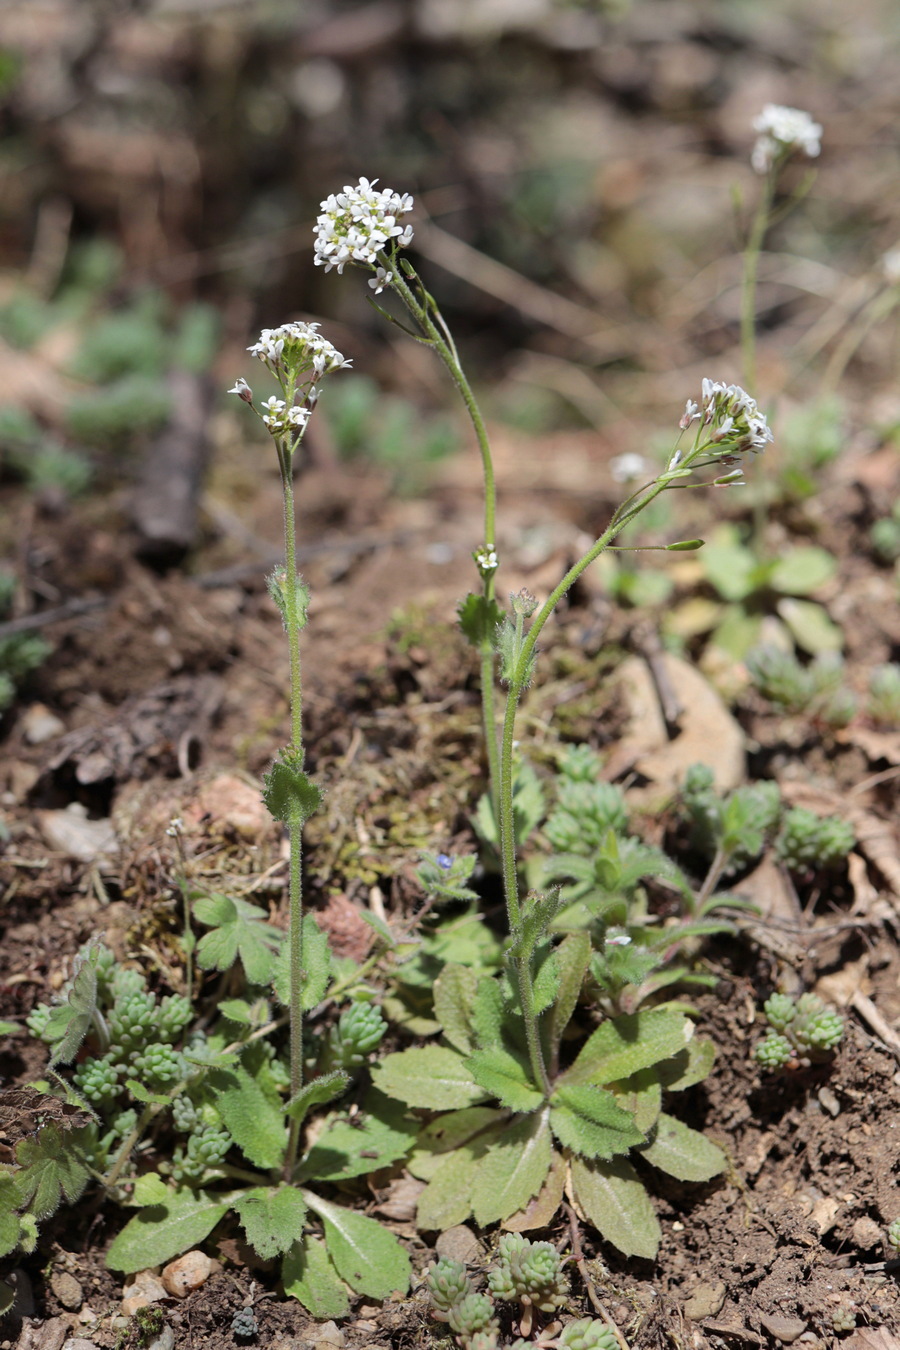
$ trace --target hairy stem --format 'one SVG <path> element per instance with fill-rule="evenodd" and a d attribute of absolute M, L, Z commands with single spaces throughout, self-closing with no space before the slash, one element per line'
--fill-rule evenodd
<path fill-rule="evenodd" d="M 741 296 L 741 344 L 743 376 L 746 389 L 753 390 L 756 386 L 756 324 L 758 264 L 770 218 L 776 175 L 773 167 L 765 176 L 760 202 L 753 221 L 743 260 L 743 274 Z"/>

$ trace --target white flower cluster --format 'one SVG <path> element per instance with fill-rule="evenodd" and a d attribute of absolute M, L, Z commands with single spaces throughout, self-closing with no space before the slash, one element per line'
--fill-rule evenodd
<path fill-rule="evenodd" d="M 814 121 L 807 111 L 768 103 L 751 124 L 758 135 L 751 157 L 752 168 L 759 174 L 765 174 L 781 156 L 795 148 L 812 158 L 818 157 L 821 149 L 822 126 Z"/>
<path fill-rule="evenodd" d="M 324 266 L 326 271 L 336 268 L 340 274 L 347 263 L 359 263 L 374 267 L 377 263 L 379 253 L 392 241 L 400 247 L 407 247 L 414 237 L 411 225 L 401 226 L 397 220 L 413 210 L 413 198 L 408 194 L 399 194 L 388 189 L 377 190 L 374 181 L 361 178 L 357 186 L 345 186 L 342 192 L 330 196 L 321 203 L 321 211 L 315 227 L 315 264 Z M 382 284 L 389 284 L 390 278 L 385 277 Z"/>
<path fill-rule="evenodd" d="M 705 378 L 702 380 L 701 407 L 689 399 L 679 425 L 685 430 L 693 421 L 701 421 L 704 426 L 711 428 L 710 441 L 720 445 L 723 454 L 737 454 L 749 450 L 755 453 L 763 450 L 774 438 L 765 416 L 759 409 L 755 400 L 738 385 L 728 385 Z"/>
<path fill-rule="evenodd" d="M 263 422 L 273 435 L 280 436 L 303 432 L 311 414 L 311 407 L 296 405 L 288 408 L 285 400 L 272 396 L 262 404 L 260 414 Z"/>
<path fill-rule="evenodd" d="M 316 378 L 352 364 L 333 345 L 318 332 L 319 323 L 290 322 L 275 329 L 264 329 L 257 342 L 246 349 L 261 360 L 274 375 L 289 370 L 295 374 L 312 372 Z"/>

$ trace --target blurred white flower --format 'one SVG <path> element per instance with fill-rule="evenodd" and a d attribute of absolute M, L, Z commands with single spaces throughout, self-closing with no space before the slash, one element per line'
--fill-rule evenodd
<path fill-rule="evenodd" d="M 621 483 L 629 483 L 646 476 L 650 473 L 650 466 L 642 455 L 632 452 L 625 452 L 610 460 L 610 471 L 614 481 Z"/>
<path fill-rule="evenodd" d="M 900 285 L 900 247 L 895 247 L 884 254 L 881 261 L 882 271 L 885 280 L 890 286 Z"/>
<path fill-rule="evenodd" d="M 410 194 L 399 194 L 389 189 L 377 190 L 373 181 L 361 178 L 356 187 L 346 185 L 342 192 L 330 196 L 322 201 L 315 229 L 315 263 L 328 271 L 334 268 L 341 274 L 346 263 L 358 263 L 374 267 L 379 253 L 391 242 L 405 248 L 413 239 L 412 225 L 400 226 L 399 218 L 411 212 L 414 204 Z"/>
<path fill-rule="evenodd" d="M 798 109 L 768 103 L 752 123 L 753 129 L 759 134 L 751 155 L 752 168 L 759 174 L 767 173 L 775 161 L 795 148 L 812 158 L 818 157 L 821 149 L 822 126 L 814 121 L 808 112 Z"/>
<path fill-rule="evenodd" d="M 704 425 L 710 428 L 710 438 L 705 447 L 708 451 L 715 444 L 716 452 L 724 458 L 747 451 L 758 452 L 763 450 L 774 438 L 765 416 L 759 409 L 755 400 L 738 385 L 729 385 L 704 378 L 701 385 L 702 420 Z"/>
<path fill-rule="evenodd" d="M 251 389 L 243 377 L 239 377 L 233 387 L 226 392 L 237 395 L 244 401 L 248 403 L 252 403 L 253 395 Z"/>

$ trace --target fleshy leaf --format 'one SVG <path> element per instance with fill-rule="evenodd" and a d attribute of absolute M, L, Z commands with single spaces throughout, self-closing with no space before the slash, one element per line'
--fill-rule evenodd
<path fill-rule="evenodd" d="M 275 819 L 285 824 L 299 827 L 317 811 L 323 799 L 323 792 L 303 771 L 299 764 L 290 764 L 283 758 L 275 761 L 271 769 L 264 776 L 263 800 L 267 809 Z"/>
<path fill-rule="evenodd" d="M 307 1234 L 302 1243 L 296 1242 L 284 1259 L 282 1266 L 282 1277 L 285 1293 L 295 1298 L 317 1319 L 331 1319 L 345 1317 L 349 1311 L 349 1300 L 346 1286 L 340 1278 L 328 1256 L 326 1245 L 320 1240 Z"/>
<path fill-rule="evenodd" d="M 701 1133 L 690 1128 L 678 1120 L 663 1113 L 658 1120 L 655 1135 L 650 1145 L 641 1150 L 641 1156 L 654 1166 L 679 1180 L 691 1182 L 706 1181 L 722 1172 L 728 1164 L 724 1152 Z"/>
<path fill-rule="evenodd" d="M 267 923 L 265 912 L 257 906 L 238 898 L 215 894 L 197 899 L 193 906 L 194 918 L 213 930 L 201 936 L 196 949 L 198 963 L 205 970 L 227 971 L 240 958 L 248 981 L 253 984 L 267 984 L 272 977 L 275 953 L 285 935 Z"/>
<path fill-rule="evenodd" d="M 447 964 L 434 984 L 434 1014 L 442 1026 L 444 1035 L 451 1045 L 465 1055 L 471 1053 L 474 1047 L 471 1023 L 471 1013 L 478 985 L 478 975 L 471 968 L 455 964 Z"/>
<path fill-rule="evenodd" d="M 477 1085 L 464 1060 L 456 1051 L 439 1046 L 424 1046 L 388 1055 L 372 1068 L 373 1083 L 385 1094 L 403 1101 L 410 1106 L 436 1110 L 450 1109 L 468 1105 L 475 1105 L 485 1100 L 488 1094 Z"/>
<path fill-rule="evenodd" d="M 357 1212 L 332 1203 L 308 1191 L 302 1191 L 307 1203 L 323 1222 L 328 1253 L 338 1273 L 354 1291 L 378 1299 L 386 1298 L 394 1291 L 405 1293 L 409 1285 L 410 1261 L 406 1251 L 395 1237 L 379 1222 Z"/>
<path fill-rule="evenodd" d="M 272 1189 L 261 1187 L 246 1191 L 234 1204 L 248 1242 L 259 1257 L 267 1261 L 288 1250 L 302 1238 L 306 1212 L 306 1204 L 300 1191 L 289 1185 L 283 1185 Z"/>
<path fill-rule="evenodd" d="M 407 1118 L 404 1106 L 373 1089 L 366 1096 L 360 1113 L 352 1123 L 347 1117 L 336 1116 L 328 1120 L 301 1164 L 298 1174 L 300 1180 L 312 1179 L 336 1181 L 370 1173 L 403 1157 L 409 1150 L 416 1136 L 416 1121 Z"/>
<path fill-rule="evenodd" d="M 683 1013 L 651 1010 L 621 1016 L 603 1023 L 588 1039 L 571 1068 L 565 1072 L 561 1080 L 568 1085 L 583 1084 L 603 1084 L 616 1081 L 670 1057 L 686 1047 L 693 1034 L 693 1026 Z"/>
<path fill-rule="evenodd" d="M 613 1093 L 592 1085 L 559 1086 L 552 1099 L 550 1122 L 553 1133 L 562 1145 L 585 1157 L 609 1159 L 644 1141 L 644 1136 L 636 1126 L 633 1117 L 619 1105 Z"/>
<path fill-rule="evenodd" d="M 475 1221 L 481 1226 L 503 1220 L 526 1206 L 530 1200 L 540 1192 L 549 1172 L 553 1154 L 547 1110 L 520 1117 L 507 1128 L 500 1139 L 491 1144 L 478 1164 L 472 1191 Z"/>
<path fill-rule="evenodd" d="M 283 1108 L 275 1103 L 264 1091 L 260 1084 L 241 1064 L 224 1071 L 214 1071 L 210 1079 L 216 1098 L 216 1106 L 228 1130 L 243 1153 L 257 1167 L 268 1169 L 281 1166 L 287 1139 Z"/>
<path fill-rule="evenodd" d="M 129 1274 L 153 1265 L 160 1265 L 196 1246 L 205 1239 L 230 1207 L 230 1202 L 202 1191 L 184 1190 L 173 1192 L 166 1204 L 154 1205 L 142 1211 L 131 1219 L 113 1241 L 105 1260 L 109 1268 Z"/>
<path fill-rule="evenodd" d="M 503 1049 L 496 1048 L 487 1050 L 477 1051 L 465 1061 L 476 1083 L 492 1097 L 496 1098 L 506 1107 L 516 1112 L 529 1112 L 539 1109 L 543 1100 L 543 1094 L 533 1086 L 527 1069 L 518 1059 Z"/>
<path fill-rule="evenodd" d="M 661 1238 L 661 1231 L 655 1211 L 643 1184 L 632 1165 L 625 1158 L 616 1158 L 610 1161 L 588 1161 L 575 1157 L 570 1164 L 572 1197 L 583 1215 L 609 1242 L 626 1255 L 655 1259 Z"/>

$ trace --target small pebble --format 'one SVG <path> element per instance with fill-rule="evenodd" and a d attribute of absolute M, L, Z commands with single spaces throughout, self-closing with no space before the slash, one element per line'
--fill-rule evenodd
<path fill-rule="evenodd" d="M 346 1343 L 346 1337 L 334 1321 L 328 1321 L 318 1328 L 316 1342 L 317 1346 L 329 1346 L 336 1347 L 336 1350 L 342 1350 Z"/>
<path fill-rule="evenodd" d="M 77 1310 L 81 1307 L 83 1300 L 83 1288 L 76 1278 L 67 1272 L 52 1274 L 50 1281 L 51 1289 L 65 1309 Z"/>
<path fill-rule="evenodd" d="M 86 1338 L 76 1337 L 65 1342 L 63 1350 L 99 1350 L 95 1342 Z"/>
<path fill-rule="evenodd" d="M 760 1321 L 763 1327 L 778 1341 L 784 1344 L 789 1344 L 798 1339 L 801 1334 L 806 1330 L 807 1325 L 804 1319 L 774 1314 L 760 1316 Z"/>
<path fill-rule="evenodd" d="M 153 1303 L 168 1297 L 168 1292 L 156 1273 L 149 1270 L 136 1272 L 131 1283 L 126 1285 L 123 1295 L 122 1312 L 127 1317 L 133 1316 L 138 1309 L 149 1306 Z"/>
<path fill-rule="evenodd" d="M 473 1231 L 464 1225 L 456 1225 L 440 1233 L 436 1242 L 436 1249 L 438 1256 L 453 1259 L 468 1264 L 476 1263 L 482 1254 L 481 1244 Z"/>
<path fill-rule="evenodd" d="M 40 745 L 61 735 L 65 730 L 65 724 L 42 703 L 34 703 L 26 709 L 21 718 L 21 726 L 25 740 L 32 745 Z"/>
<path fill-rule="evenodd" d="M 208 1280 L 213 1268 L 212 1260 L 202 1251 L 192 1250 L 165 1266 L 162 1272 L 162 1282 L 169 1294 L 178 1298 L 184 1298 L 194 1290 L 200 1287 Z"/>
<path fill-rule="evenodd" d="M 156 1337 L 148 1343 L 146 1350 L 174 1350 L 175 1340 L 174 1333 L 170 1325 L 165 1325 Z"/>
<path fill-rule="evenodd" d="M 868 1250 L 880 1246 L 883 1238 L 883 1228 L 869 1216 L 863 1216 L 854 1223 L 852 1231 L 852 1240 L 857 1249 Z"/>

